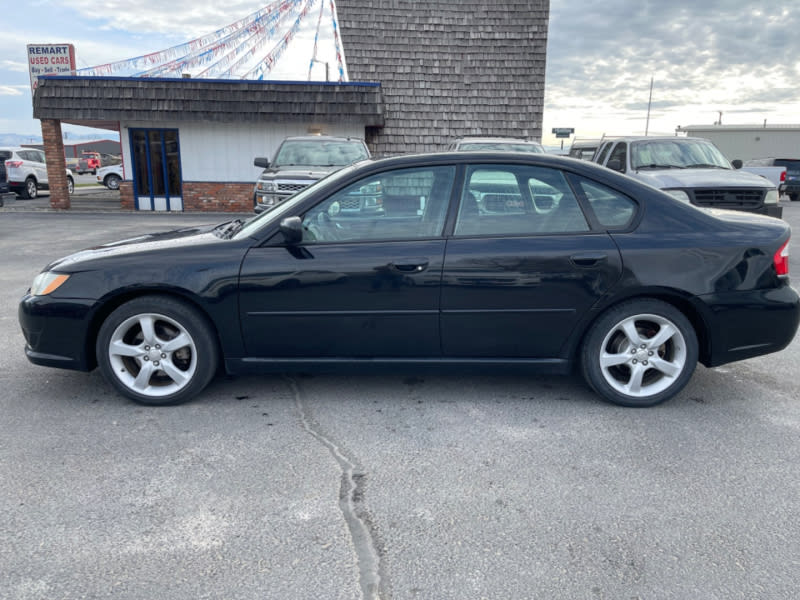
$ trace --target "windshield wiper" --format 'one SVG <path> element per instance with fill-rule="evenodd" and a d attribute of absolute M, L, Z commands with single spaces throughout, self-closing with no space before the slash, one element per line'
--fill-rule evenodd
<path fill-rule="evenodd" d="M 220 237 L 227 238 L 231 237 L 244 225 L 245 221 L 244 219 L 236 219 L 231 221 L 223 223 L 217 226 L 214 230 Z"/>
<path fill-rule="evenodd" d="M 638 171 L 642 169 L 681 169 L 685 168 L 685 166 L 668 164 L 664 165 L 661 164 L 651 163 L 652 164 L 640 165 L 634 168 Z"/>
<path fill-rule="evenodd" d="M 688 165 L 684 168 L 714 168 L 719 169 L 728 170 L 727 167 L 721 166 L 716 164 L 702 163 Z"/>

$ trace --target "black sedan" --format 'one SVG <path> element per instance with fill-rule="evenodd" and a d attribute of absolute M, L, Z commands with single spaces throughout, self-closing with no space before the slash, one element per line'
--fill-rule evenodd
<path fill-rule="evenodd" d="M 711 367 L 784 349 L 794 337 L 800 317 L 800 301 L 788 278 L 789 227 L 782 220 L 736 212 L 711 212 L 685 204 L 660 191 L 588 162 L 539 154 L 489 153 L 444 153 L 365 162 L 345 168 L 301 192 L 277 208 L 246 220 L 140 237 L 85 250 L 51 263 L 36 279 L 19 305 L 19 319 L 27 342 L 26 355 L 35 364 L 81 370 L 98 367 L 119 392 L 140 403 L 156 405 L 183 402 L 200 393 L 217 372 L 242 373 L 352 367 L 508 369 L 563 373 L 579 368 L 589 385 L 605 400 L 627 406 L 652 406 L 674 396 L 688 383 L 698 361 Z M 357 200 L 367 195 L 373 200 L 368 210 Z"/>

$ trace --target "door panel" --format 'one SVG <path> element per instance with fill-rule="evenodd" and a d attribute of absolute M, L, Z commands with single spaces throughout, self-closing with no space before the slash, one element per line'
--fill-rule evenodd
<path fill-rule="evenodd" d="M 488 357 L 493 356 L 547 358 L 560 357 L 563 345 L 579 319 L 621 276 L 621 261 L 617 248 L 608 235 L 561 235 L 520 238 L 454 239 L 448 242 L 443 277 L 441 328 L 444 356 L 469 357 Z"/>
<path fill-rule="evenodd" d="M 310 244 L 304 247 L 269 247 L 252 249 L 245 258 L 241 274 L 240 312 L 246 349 L 251 357 L 428 357 L 440 355 L 438 302 L 445 240 L 432 240 L 327 244 Z"/>

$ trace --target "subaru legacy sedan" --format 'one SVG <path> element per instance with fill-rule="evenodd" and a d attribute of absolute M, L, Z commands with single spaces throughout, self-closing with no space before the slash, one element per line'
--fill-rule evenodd
<path fill-rule="evenodd" d="M 657 189 L 591 163 L 542 154 L 452 152 L 361 162 L 330 175 L 268 212 L 243 220 L 142 236 L 87 249 L 50 263 L 35 279 L 18 307 L 29 360 L 38 365 L 88 371 L 97 367 L 120 393 L 144 405 L 176 404 L 198 396 L 217 372 L 233 374 L 320 369 L 506 369 L 567 374 L 577 370 L 601 399 L 625 406 L 653 406 L 681 392 L 699 362 L 711 367 L 781 350 L 791 342 L 799 325 L 800 301 L 789 281 L 789 227 L 782 220 L 739 212 L 713 211 L 686 204 Z M 343 210 L 365 188 L 381 195 L 382 211 Z"/>

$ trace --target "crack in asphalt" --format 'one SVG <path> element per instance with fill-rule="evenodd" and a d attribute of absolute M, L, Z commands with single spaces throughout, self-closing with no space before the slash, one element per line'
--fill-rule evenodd
<path fill-rule="evenodd" d="M 293 378 L 287 376 L 294 395 L 295 401 L 304 430 L 326 447 L 339 465 L 342 472 L 339 499 L 339 506 L 349 530 L 357 559 L 359 574 L 359 582 L 364 600 L 380 600 L 380 586 L 381 582 L 379 553 L 368 522 L 357 510 L 357 504 L 363 504 L 364 491 L 363 486 L 365 474 L 359 471 L 357 460 L 350 456 L 331 439 L 325 435 L 311 416 L 309 410 L 304 403 L 298 384 Z"/>

